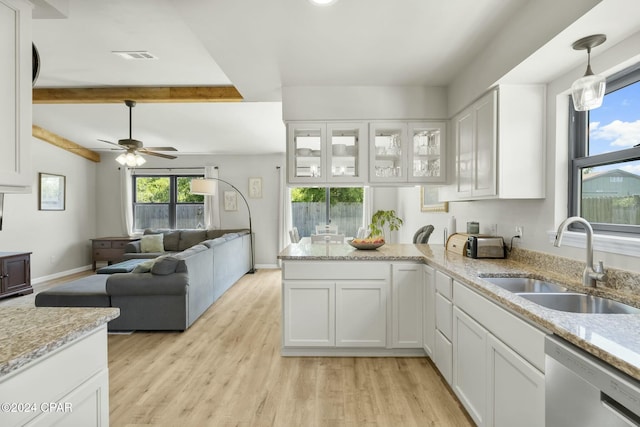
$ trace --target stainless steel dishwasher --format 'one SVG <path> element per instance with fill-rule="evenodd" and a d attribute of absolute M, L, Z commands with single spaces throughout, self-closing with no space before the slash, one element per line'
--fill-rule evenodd
<path fill-rule="evenodd" d="M 545 343 L 545 383 L 546 427 L 599 427 L 640 426 L 640 382 L 576 347 L 566 341 L 554 336 L 547 336 Z"/>

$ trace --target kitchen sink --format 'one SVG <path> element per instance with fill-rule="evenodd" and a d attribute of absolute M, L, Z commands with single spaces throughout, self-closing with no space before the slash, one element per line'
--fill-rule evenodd
<path fill-rule="evenodd" d="M 518 295 L 530 301 L 550 309 L 567 312 L 580 313 L 603 314 L 640 314 L 640 309 L 609 299 L 590 295 L 571 293 L 519 293 Z"/>
<path fill-rule="evenodd" d="M 556 293 L 567 292 L 567 288 L 560 285 L 542 280 L 529 277 L 481 277 L 482 279 L 511 292 L 518 293 L 526 292 L 527 293 Z"/>

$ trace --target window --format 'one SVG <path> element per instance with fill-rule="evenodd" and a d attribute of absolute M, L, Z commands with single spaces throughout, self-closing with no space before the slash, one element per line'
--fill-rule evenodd
<path fill-rule="evenodd" d="M 292 212 L 292 225 L 298 229 L 300 237 L 307 237 L 316 232 L 315 226 L 329 224 L 337 226 L 339 233 L 349 237 L 355 237 L 359 228 L 363 226 L 363 207 L 364 191 L 362 187 L 327 188 L 307 187 L 291 188 Z"/>
<path fill-rule="evenodd" d="M 570 214 L 581 216 L 588 220 L 596 231 L 611 233 L 627 233 L 640 234 L 640 63 L 631 69 L 623 71 L 607 80 L 607 92 L 601 107 L 587 112 L 577 112 L 570 106 L 570 204 Z"/>
<path fill-rule="evenodd" d="M 190 183 L 193 178 L 202 178 L 202 175 L 190 176 L 167 175 L 163 176 L 155 175 L 134 175 L 133 180 L 134 191 L 133 196 L 134 230 L 143 230 L 147 228 L 186 229 L 204 228 L 204 196 L 190 193 Z"/>

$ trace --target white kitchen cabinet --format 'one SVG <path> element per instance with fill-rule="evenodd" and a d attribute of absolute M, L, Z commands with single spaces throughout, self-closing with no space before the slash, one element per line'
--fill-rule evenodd
<path fill-rule="evenodd" d="M 369 183 L 435 183 L 446 182 L 446 124 L 442 122 L 426 122 L 370 122 L 369 129 Z"/>
<path fill-rule="evenodd" d="M 456 307 L 453 310 L 453 383 L 452 388 L 476 424 L 481 427 L 486 425 L 486 406 L 487 376 L 488 372 L 486 363 L 487 357 L 487 331 L 475 321 Z"/>
<path fill-rule="evenodd" d="M 336 347 L 386 347 L 387 336 L 386 331 L 388 283 L 382 280 L 372 281 L 340 281 L 336 283 Z"/>
<path fill-rule="evenodd" d="M 427 265 L 423 265 L 423 304 L 422 308 L 423 314 L 423 347 L 426 353 L 429 357 L 433 358 L 434 347 L 435 343 L 435 332 L 436 328 L 435 323 L 435 270 L 431 267 Z"/>
<path fill-rule="evenodd" d="M 501 341 L 489 334 L 487 338 L 488 350 L 488 380 L 486 425 L 498 427 L 508 427 L 516 425 L 523 427 L 535 427 L 545 425 L 545 376 Z"/>
<path fill-rule="evenodd" d="M 32 181 L 30 150 L 31 142 L 31 124 L 32 78 L 31 55 L 32 48 L 31 39 L 31 15 L 32 7 L 28 2 L 20 0 L 0 0 L 0 25 L 2 37 L 0 37 L 0 56 L 3 60 L 0 70 L 0 154 L 0 193 L 30 192 Z"/>
<path fill-rule="evenodd" d="M 0 417 L 3 426 L 96 426 L 109 426 L 109 401 L 107 339 L 107 326 L 103 325 L 86 334 L 2 377 L 0 381 L 0 402 L 13 403 L 20 406 L 14 411 L 3 411 Z"/>
<path fill-rule="evenodd" d="M 338 184 L 343 183 L 364 184 L 366 179 L 367 139 L 367 128 L 365 123 L 355 123 L 337 122 L 333 123 L 317 122 L 287 123 L 287 134 L 288 182 L 296 184 Z"/>
<path fill-rule="evenodd" d="M 313 280 L 315 281 L 288 281 L 284 282 L 283 311 L 283 337 L 285 346 L 308 347 L 319 347 L 335 346 L 335 283 L 331 281 Z"/>
<path fill-rule="evenodd" d="M 498 88 L 492 90 L 458 114 L 452 119 L 455 152 L 453 166 L 454 174 L 452 184 L 441 188 L 439 198 L 443 201 L 470 200 L 498 198 L 505 199 L 527 199 L 544 198 L 545 120 L 545 88 L 541 85 L 502 85 Z"/>
<path fill-rule="evenodd" d="M 436 328 L 433 360 L 436 366 L 448 383 L 452 385 L 452 361 L 453 355 L 452 336 L 453 323 L 452 310 L 452 297 L 453 293 L 452 286 L 452 279 L 447 275 L 439 271 L 435 271 L 435 322 Z"/>
<path fill-rule="evenodd" d="M 423 290 L 422 277 L 422 266 L 418 264 L 394 264 L 392 266 L 392 323 L 393 327 L 392 344 L 392 348 L 422 348 L 423 344 L 422 337 L 422 294 Z"/>

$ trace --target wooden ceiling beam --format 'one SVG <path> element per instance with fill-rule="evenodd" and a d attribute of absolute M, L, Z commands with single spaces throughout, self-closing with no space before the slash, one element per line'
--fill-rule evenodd
<path fill-rule="evenodd" d="M 100 154 L 54 133 L 47 130 L 36 125 L 32 125 L 32 135 L 35 137 L 53 145 L 97 163 L 100 162 Z"/>
<path fill-rule="evenodd" d="M 195 86 L 193 87 L 110 87 L 88 88 L 33 88 L 33 104 L 85 104 L 108 103 L 121 103 L 128 99 L 141 103 L 176 103 L 205 102 L 238 102 L 244 99 L 234 86 Z"/>

